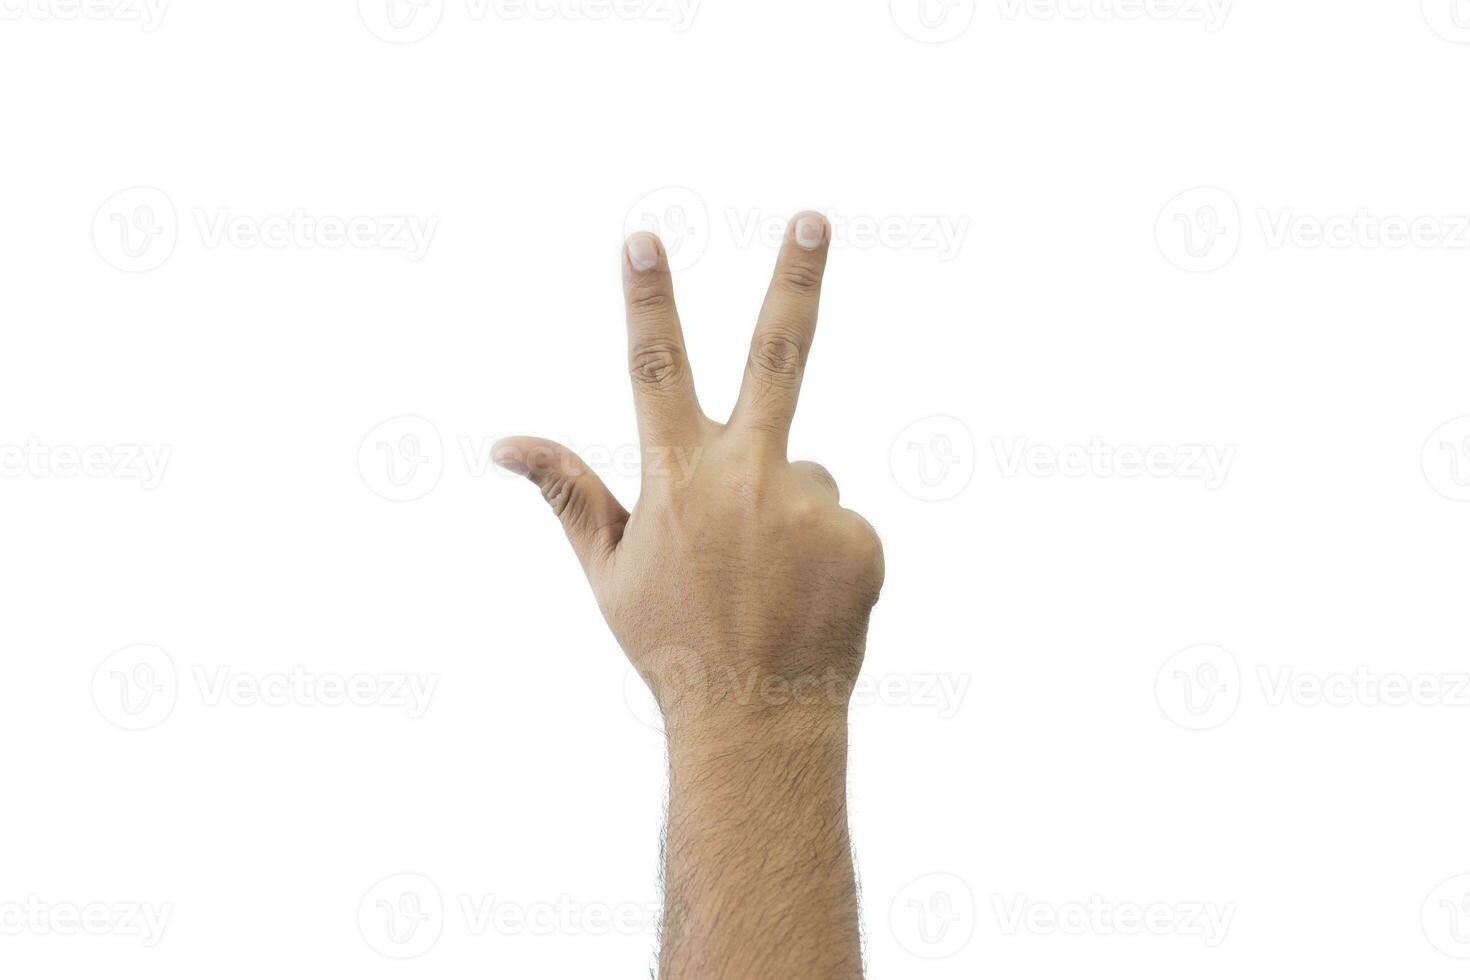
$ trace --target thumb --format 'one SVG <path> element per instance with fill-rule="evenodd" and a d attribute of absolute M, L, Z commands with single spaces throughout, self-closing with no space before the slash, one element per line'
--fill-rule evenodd
<path fill-rule="evenodd" d="M 548 440 L 523 436 L 501 439 L 492 449 L 492 459 L 499 466 L 526 477 L 540 488 L 542 495 L 558 518 L 589 579 L 610 556 L 620 540 L 629 515 L 598 476 L 570 449 Z"/>

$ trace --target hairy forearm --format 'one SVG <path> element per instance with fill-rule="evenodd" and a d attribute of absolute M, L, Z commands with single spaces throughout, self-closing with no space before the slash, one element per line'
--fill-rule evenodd
<path fill-rule="evenodd" d="M 670 796 L 665 859 L 665 910 L 660 967 L 660 980 L 858 980 L 862 974 L 856 890 L 846 819 L 846 719 L 837 716 L 751 719 L 723 728 L 718 735 L 669 726 Z"/>

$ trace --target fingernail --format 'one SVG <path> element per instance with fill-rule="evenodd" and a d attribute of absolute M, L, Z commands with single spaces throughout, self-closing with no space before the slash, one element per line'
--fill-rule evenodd
<path fill-rule="evenodd" d="M 495 463 L 504 469 L 522 476 L 529 475 L 529 468 L 514 448 L 508 447 L 499 447 L 493 450 L 492 457 Z"/>
<path fill-rule="evenodd" d="M 798 220 L 795 231 L 795 240 L 799 246 L 809 251 L 817 249 L 822 243 L 825 236 L 825 221 L 818 215 L 804 215 Z"/>
<path fill-rule="evenodd" d="M 650 234 L 640 233 L 630 238 L 627 243 L 627 249 L 631 266 L 635 271 L 642 272 L 650 271 L 657 266 L 659 258 L 656 241 Z"/>

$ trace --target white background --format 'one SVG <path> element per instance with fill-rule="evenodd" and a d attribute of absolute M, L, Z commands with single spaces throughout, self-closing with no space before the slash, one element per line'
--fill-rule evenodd
<path fill-rule="evenodd" d="M 884 538 L 888 566 L 853 724 L 851 807 L 873 977 L 1461 976 L 1470 944 L 1465 762 L 1470 451 L 1466 94 L 1470 10 L 1447 1 L 1275 3 L 1106 3 L 934 2 L 926 29 L 913 2 L 703 2 L 688 23 L 659 5 L 597 18 L 570 6 L 541 17 L 452 0 L 393 31 L 383 1 L 171 3 L 151 28 L 106 3 L 69 19 L 65 0 L 3 0 L 0 383 L 0 590 L 5 791 L 0 809 L 0 972 L 12 977 L 616 977 L 648 974 L 664 786 L 662 748 L 560 532 L 532 488 L 483 468 L 493 438 L 522 431 L 613 454 L 634 445 L 617 268 L 624 231 L 653 220 L 675 241 L 681 307 L 703 403 L 713 414 L 731 405 L 775 248 L 749 225 L 817 207 L 839 224 L 792 454 L 823 461 Z M 367 684 L 369 704 L 338 704 L 271 684 L 289 673 Z M 298 231 L 252 246 L 293 214 L 317 227 L 363 216 L 361 244 L 328 247 Z M 424 254 L 395 247 L 394 215 L 433 227 Z M 168 913 L 161 938 L 126 925 L 128 902 Z M 66 910 L 93 906 L 103 935 L 66 934 Z M 1127 934 L 1127 909 L 1154 906 L 1164 934 Z M 1161 447 L 1151 474 L 1119 476 L 1131 448 Z M 1207 449 L 1229 456 L 1222 480 L 1205 480 L 1188 460 Z M 435 686 L 419 711 L 393 691 L 405 674 Z M 1417 705 L 1372 693 L 1422 675 Z M 1223 936 L 1187 919 L 1195 904 L 1230 919 Z M 1124 922 L 1070 916 L 1076 902 L 1123 910 Z M 168 460 L 152 481 L 129 460 L 141 447 Z M 630 505 L 637 479 L 610 466 L 609 481 Z M 386 926 L 419 898 L 418 932 Z M 955 249 L 936 247 L 934 227 L 964 227 Z"/>

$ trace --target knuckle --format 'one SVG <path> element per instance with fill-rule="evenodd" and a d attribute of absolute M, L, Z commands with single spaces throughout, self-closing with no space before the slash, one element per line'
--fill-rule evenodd
<path fill-rule="evenodd" d="M 821 288 L 822 276 L 818 270 L 807 264 L 799 262 L 793 262 L 776 269 L 775 278 L 778 286 L 787 291 L 804 296 L 816 293 Z"/>
<path fill-rule="evenodd" d="M 683 351 L 676 345 L 664 342 L 641 344 L 630 353 L 629 370 L 635 384 L 647 388 L 669 388 L 682 377 L 684 358 Z"/>
<path fill-rule="evenodd" d="M 744 427 L 758 442 L 764 440 L 778 440 L 784 438 L 789 431 L 789 425 L 778 411 L 767 412 L 758 407 L 744 422 Z M 764 396 L 757 395 L 758 405 L 764 400 Z"/>
<path fill-rule="evenodd" d="M 858 519 L 852 522 L 849 538 L 849 542 L 855 556 L 863 566 L 880 574 L 884 563 L 882 543 L 876 531 L 864 520 Z"/>
<path fill-rule="evenodd" d="M 805 496 L 799 496 L 789 504 L 789 517 L 792 523 L 799 525 L 813 525 L 819 522 L 823 514 L 824 509 L 818 501 Z"/>
<path fill-rule="evenodd" d="M 750 359 L 752 373 L 764 380 L 787 386 L 794 385 L 799 377 L 802 369 L 803 353 L 801 344 L 791 333 L 784 331 L 773 331 L 758 336 L 752 344 Z"/>
<path fill-rule="evenodd" d="M 576 478 L 563 474 L 554 474 L 546 479 L 541 485 L 541 493 L 555 515 L 564 521 L 576 518 L 585 506 L 585 494 L 581 492 Z"/>
<path fill-rule="evenodd" d="M 630 287 L 627 297 L 627 307 L 631 313 L 644 318 L 667 315 L 673 310 L 672 295 L 660 284 L 639 284 Z"/>
<path fill-rule="evenodd" d="M 821 464 L 810 460 L 803 460 L 793 464 L 794 468 L 813 483 L 834 493 L 838 492 L 838 485 L 835 478 L 827 468 Z"/>

